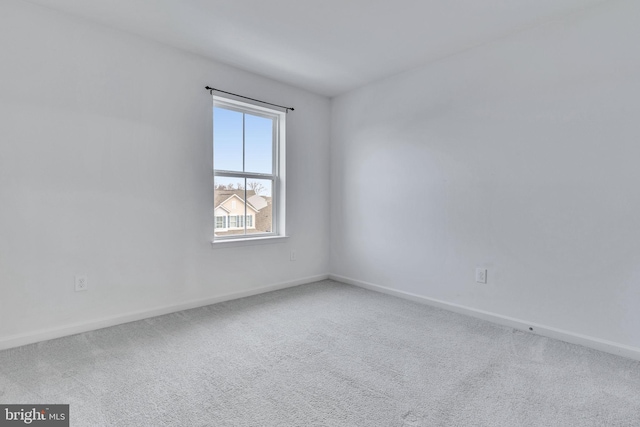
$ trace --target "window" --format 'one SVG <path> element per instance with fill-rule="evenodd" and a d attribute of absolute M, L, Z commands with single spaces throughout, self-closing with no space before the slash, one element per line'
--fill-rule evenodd
<path fill-rule="evenodd" d="M 235 240 L 251 238 L 285 236 L 284 224 L 285 188 L 284 184 L 285 158 L 285 112 L 278 111 L 234 100 L 213 96 L 213 162 L 214 184 L 214 210 L 217 216 L 228 212 L 227 218 L 216 216 L 215 223 L 214 241 Z"/>

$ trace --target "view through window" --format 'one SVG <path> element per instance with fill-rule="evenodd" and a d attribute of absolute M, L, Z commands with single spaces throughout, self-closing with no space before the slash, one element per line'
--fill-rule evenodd
<path fill-rule="evenodd" d="M 214 239 L 223 240 L 274 235 L 279 233 L 278 213 L 283 214 L 278 204 L 278 198 L 282 192 L 280 185 L 280 169 L 284 161 L 279 156 L 281 129 L 284 119 L 283 113 L 236 101 L 214 98 L 213 122 L 214 170 L 214 208 L 215 226 Z"/>

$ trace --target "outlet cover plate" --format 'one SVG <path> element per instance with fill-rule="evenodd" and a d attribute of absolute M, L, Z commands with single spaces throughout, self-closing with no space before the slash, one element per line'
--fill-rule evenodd
<path fill-rule="evenodd" d="M 487 282 L 487 269 L 483 268 L 476 268 L 476 272 L 475 276 L 476 280 L 477 283 L 486 284 Z"/>
<path fill-rule="evenodd" d="M 75 278 L 75 291 L 78 292 L 82 291 L 86 291 L 88 286 L 88 280 L 87 276 L 80 275 L 76 275 Z"/>

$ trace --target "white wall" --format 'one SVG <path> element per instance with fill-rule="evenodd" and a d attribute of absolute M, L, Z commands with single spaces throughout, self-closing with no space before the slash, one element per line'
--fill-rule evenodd
<path fill-rule="evenodd" d="M 17 0 L 0 1 L 0 342 L 45 330 L 250 290 L 263 286 L 290 282 L 328 273 L 329 195 L 329 100 L 273 81 L 133 36 Z M 297 108 L 288 116 L 288 228 L 291 238 L 284 243 L 213 250 L 210 243 L 214 229 L 211 160 L 211 99 L 206 84 Z M 74 293 L 74 275 L 78 273 L 89 277 L 89 291 Z M 289 262 L 289 251 L 297 250 L 297 262 Z"/>
<path fill-rule="evenodd" d="M 442 301 L 640 348 L 640 115 L 640 49 L 639 2 L 628 0 L 611 2 L 388 79 L 334 99 L 332 106 L 332 223 L 331 272 L 337 275 Z M 419 225 L 411 226 L 407 218 L 390 219 L 388 212 L 408 201 Z M 475 284 L 474 271 L 478 265 L 489 268 L 488 285 Z"/>

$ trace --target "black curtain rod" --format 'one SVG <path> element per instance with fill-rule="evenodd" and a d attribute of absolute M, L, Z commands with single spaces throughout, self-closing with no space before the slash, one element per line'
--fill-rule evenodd
<path fill-rule="evenodd" d="M 285 109 L 287 113 L 289 110 L 294 111 L 294 107 L 287 107 L 276 104 L 271 103 L 248 97 L 241 95 L 225 91 L 206 86 L 205 89 L 210 91 L 210 94 L 213 94 L 213 91 L 220 92 L 231 95 L 250 100 L 258 102 L 265 104 L 274 106 Z"/>

